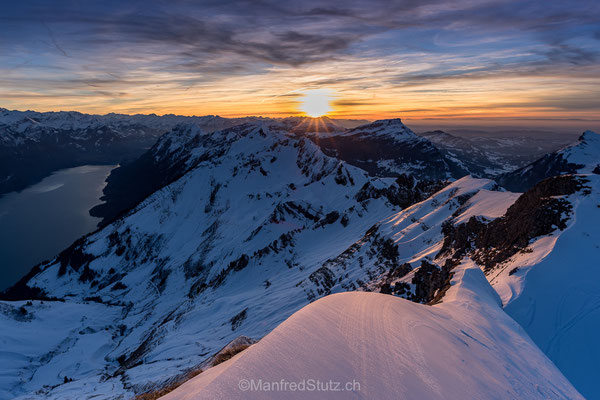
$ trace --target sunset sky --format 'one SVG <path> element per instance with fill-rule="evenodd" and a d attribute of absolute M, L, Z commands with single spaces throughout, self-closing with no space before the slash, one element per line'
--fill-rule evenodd
<path fill-rule="evenodd" d="M 299 102 L 305 91 L 317 89 L 330 94 L 333 117 L 366 119 L 401 117 L 410 120 L 540 121 L 589 121 L 590 127 L 600 126 L 600 1 L 312 1 L 62 1 L 4 1 L 0 18 L 0 107 L 11 109 L 68 110 L 95 113 L 107 112 L 237 116 L 253 115 L 274 116 L 302 115 Z"/>

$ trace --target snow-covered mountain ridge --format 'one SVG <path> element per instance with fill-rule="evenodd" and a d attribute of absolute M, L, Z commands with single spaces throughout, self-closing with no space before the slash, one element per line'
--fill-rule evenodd
<path fill-rule="evenodd" d="M 260 338 L 295 311 L 323 292 L 323 281 L 318 271 L 328 259 L 333 259 L 362 237 L 366 231 L 384 217 L 400 209 L 395 203 L 414 194 L 411 180 L 369 177 L 364 171 L 324 155 L 314 143 L 306 138 L 254 124 L 247 124 L 210 134 L 200 132 L 175 135 L 185 141 L 187 148 L 171 147 L 167 137 L 159 146 L 174 150 L 164 153 L 189 169 L 185 174 L 153 194 L 122 218 L 98 232 L 80 240 L 53 260 L 38 267 L 9 293 L 7 297 L 36 294 L 65 299 L 66 303 L 38 302 L 27 308 L 31 318 L 23 330 L 73 304 L 94 303 L 94 307 L 105 307 L 106 312 L 90 312 L 83 323 L 78 322 L 65 333 L 68 345 L 52 342 L 30 354 L 31 363 L 24 369 L 10 367 L 11 354 L 4 362 L 5 394 L 24 394 L 44 388 L 39 396 L 62 397 L 71 387 L 83 397 L 99 385 L 111 385 L 107 397 L 142 391 L 200 363 L 243 331 L 246 336 Z M 383 266 L 369 263 L 346 278 L 343 284 L 349 288 L 359 286 L 384 270 Z M 79 331 L 88 332 L 94 344 L 81 349 Z M 17 329 L 2 338 L 19 348 L 15 341 Z M 81 356 L 93 364 L 72 362 Z M 63 384 L 64 376 L 75 381 Z M 115 315 L 109 324 L 107 315 Z"/>
<path fill-rule="evenodd" d="M 366 170 L 373 176 L 386 177 L 396 177 L 408 175 L 415 178 L 421 187 L 432 186 L 451 177 L 462 177 L 466 172 L 452 175 L 439 151 L 425 139 L 421 138 L 408 129 L 399 119 L 378 121 L 352 129 L 346 130 L 335 125 L 334 121 L 327 119 L 312 119 L 291 117 L 280 119 L 266 119 L 249 124 L 257 126 L 266 131 L 283 132 L 296 138 L 309 138 L 317 144 L 326 155 L 342 160 Z M 199 141 L 204 141 L 207 148 L 214 142 L 217 149 L 219 144 L 210 138 L 210 132 L 201 130 L 209 135 L 199 136 L 196 125 L 182 124 L 160 137 L 157 143 L 139 158 L 133 162 L 115 169 L 107 180 L 103 199 L 105 203 L 92 210 L 92 215 L 103 218 L 103 223 L 110 222 L 124 210 L 127 210 L 156 190 L 184 174 L 194 162 L 182 163 L 191 156 L 187 149 L 198 145 Z M 381 151 L 387 152 L 389 160 L 374 163 L 373 159 L 383 157 Z M 386 164 L 398 166 L 391 168 L 378 168 Z M 410 204 L 423 199 L 421 197 L 408 203 Z M 390 148 L 388 141 L 394 142 Z M 370 170 L 369 165 L 376 167 Z"/>
<path fill-rule="evenodd" d="M 580 192 L 560 197 L 568 204 L 570 217 L 565 223 L 564 230 L 556 230 L 549 234 L 530 240 L 528 247 L 517 253 L 488 273 L 488 278 L 502 299 L 506 312 L 522 325 L 536 343 L 586 398 L 600 398 L 600 391 L 596 383 L 600 377 L 600 372 L 596 366 L 600 351 L 600 346 L 595 339 L 595 333 L 600 327 L 600 289 L 597 284 L 600 277 L 600 238 L 598 234 L 600 223 L 600 175 L 585 175 L 584 187 Z"/>
<path fill-rule="evenodd" d="M 226 268 L 215 275 L 205 268 L 206 260 L 185 259 L 185 248 L 193 248 L 195 240 L 186 226 L 178 226 L 182 236 L 165 239 L 147 238 L 142 232 L 150 227 L 156 232 L 155 220 L 161 221 L 160 227 L 183 222 L 176 215 L 187 215 L 186 220 L 198 221 L 181 207 L 159 219 L 154 217 L 158 204 L 171 197 L 180 182 L 189 188 L 193 184 L 184 177 L 154 195 L 123 221 L 109 226 L 80 244 L 81 251 L 71 252 L 63 276 L 57 277 L 65 256 L 45 267 L 29 282 L 53 294 L 67 298 L 67 303 L 46 303 L 46 307 L 70 307 L 95 291 L 96 296 L 87 300 L 101 301 L 120 316 L 107 326 L 112 334 L 103 340 L 94 340 L 110 362 L 96 361 L 106 378 L 98 380 L 96 372 L 88 368 L 88 375 L 72 367 L 70 349 L 79 349 L 75 345 L 52 357 L 49 365 L 37 366 L 36 373 L 45 379 L 25 385 L 26 389 L 49 379 L 46 371 L 61 371 L 54 379 L 59 382 L 62 376 L 74 377 L 74 381 L 44 390 L 44 396 L 67 398 L 76 392 L 79 396 L 87 390 L 100 390 L 113 396 L 117 393 L 143 392 L 166 378 L 198 364 L 228 341 L 241 334 L 258 338 L 267 333 L 288 315 L 313 299 L 332 293 L 354 289 L 382 291 L 385 282 L 392 287 L 392 292 L 425 303 L 443 289 L 442 305 L 448 302 L 453 285 L 460 287 L 460 267 L 453 263 L 448 283 L 438 279 L 429 267 L 425 275 L 419 273 L 425 266 L 432 265 L 439 271 L 445 258 L 438 258 L 444 242 L 443 225 L 450 219 L 459 223 L 477 215 L 489 219 L 501 217 L 515 200 L 515 195 L 498 190 L 493 181 L 464 178 L 440 191 L 429 199 L 387 218 L 381 216 L 391 211 L 383 202 L 370 200 L 365 211 L 382 210 L 379 223 L 361 222 L 352 229 L 354 218 L 345 229 L 342 224 L 322 225 L 323 219 L 311 218 L 310 208 L 298 208 L 288 202 L 271 221 L 267 232 L 261 228 L 254 238 L 263 235 L 282 223 L 281 212 L 293 212 L 294 218 L 315 220 L 314 226 L 324 226 L 278 237 L 282 240 L 247 256 L 218 257 Z M 149 243 L 169 250 L 179 259 L 164 261 L 159 254 L 147 254 Z M 90 335 L 98 329 L 92 313 L 75 331 L 91 328 Z M 213 241 L 192 254 L 210 254 L 219 241 Z M 110 266 L 125 266 L 125 276 L 106 269 Z M 31 314 L 44 313 L 44 308 L 36 302 L 30 308 Z M 498 201 L 495 209 L 481 206 L 497 195 Z M 408 271 L 389 281 L 390 273 L 399 272 L 408 263 Z M 544 377 L 556 384 L 555 372 L 548 372 Z M 540 361 L 543 369 L 553 371 L 548 361 Z M 338 238 L 319 245 L 319 237 Z M 71 263 L 87 262 L 76 271 Z M 178 198 L 189 198 L 184 187 Z M 285 260 L 293 253 L 296 259 L 290 263 Z M 573 389 L 566 385 L 561 390 L 567 393 Z M 219 223 L 217 237 L 224 233 Z M 110 376 L 120 377 L 118 385 Z M 95 353 L 98 349 L 92 346 L 88 351 Z M 284 224 L 292 222 L 288 214 Z M 99 257 L 90 260 L 86 254 Z M 178 242 L 177 249 L 170 247 Z M 193 209 L 198 209 L 195 199 Z"/>
<path fill-rule="evenodd" d="M 154 182 L 143 199 L 102 229 L 80 239 L 54 259 L 42 264 L 4 295 L 0 307 L 0 340 L 11 350 L 1 354 L 0 397 L 45 398 L 128 398 L 162 387 L 176 377 L 206 368 L 212 355 L 240 336 L 260 339 L 274 331 L 276 350 L 268 336 L 226 364 L 205 370 L 198 378 L 207 398 L 219 398 L 214 391 L 236 377 L 232 371 L 259 368 L 269 374 L 265 361 L 281 369 L 281 357 L 298 357 L 284 374 L 302 373 L 314 360 L 290 348 L 292 320 L 315 325 L 312 334 L 324 340 L 313 354 L 321 354 L 334 365 L 348 364 L 353 357 L 382 374 L 339 369 L 340 377 L 355 371 L 367 384 L 367 393 L 384 398 L 404 392 L 443 398 L 444 393 L 500 397 L 579 398 L 577 392 L 516 323 L 501 310 L 502 306 L 527 329 L 533 340 L 567 375 L 578 372 L 577 389 L 593 397 L 594 368 L 570 369 L 582 352 L 597 353 L 594 340 L 583 340 L 567 355 L 555 356 L 557 341 L 578 338 L 597 322 L 594 299 L 599 291 L 582 283 L 593 266 L 598 236 L 591 231 L 598 216 L 600 182 L 597 175 L 565 176 L 544 181 L 522 195 L 504 191 L 493 180 L 464 177 L 446 185 L 428 177 L 428 169 L 444 179 L 453 175 L 450 165 L 442 158 L 422 158 L 421 174 L 403 175 L 401 171 L 418 171 L 404 152 L 391 160 L 381 151 L 395 142 L 419 156 L 437 154 L 423 138 L 415 138 L 397 121 L 381 121 L 347 131 L 330 126 L 329 132 L 288 119 L 254 121 L 209 133 L 197 124 L 180 124 L 159 139 L 137 166 L 139 171 L 149 166 Z M 579 262 L 576 280 L 559 275 L 563 264 L 587 250 L 591 261 Z M 565 309 L 555 320 L 541 317 L 530 304 Z M 346 336 L 320 322 L 331 319 L 358 327 Z M 362 293 L 317 300 L 326 295 L 355 290 L 392 294 L 422 305 L 387 296 Z M 413 341 L 392 334 L 413 325 L 435 327 L 418 331 Z M 377 341 L 388 343 L 394 357 L 387 358 L 385 372 L 375 365 L 384 358 Z M 539 288 L 551 287 L 558 293 L 562 282 L 574 282 L 567 297 L 554 296 Z M 549 283 L 536 283 L 554 254 L 558 254 Z M 388 372 L 399 370 L 397 357 L 406 361 L 407 375 L 403 378 Z M 343 353 L 331 344 L 334 337 L 343 337 L 349 344 Z M 350 145 L 375 143 L 366 153 L 354 154 Z M 53 333 L 32 343 L 32 332 L 50 328 Z M 371 315 L 381 330 L 365 330 L 365 315 Z M 393 161 L 398 168 L 379 168 L 377 159 Z M 361 354 L 350 344 L 365 343 Z M 351 164 L 375 166 L 368 172 Z M 205 388 L 203 381 L 215 378 L 214 385 Z M 469 374 L 473 365 L 485 375 Z M 381 375 L 391 379 L 380 386 Z M 552 299 L 566 299 L 557 307 Z M 301 348 L 311 349 L 308 339 Z M 391 126 L 402 140 L 396 141 Z M 525 362 L 534 362 L 537 372 Z M 372 333 L 378 340 L 366 340 Z"/>
<path fill-rule="evenodd" d="M 423 137 L 417 135 L 398 119 L 381 120 L 344 131 L 326 135 L 315 135 L 314 139 L 326 154 L 343 160 L 350 164 L 357 166 L 376 176 L 395 176 L 407 174 L 419 179 L 441 180 L 451 178 L 457 179 L 469 174 L 470 172 L 443 155 L 441 151 L 428 140 Z"/>
<path fill-rule="evenodd" d="M 36 128 L 42 127 L 55 130 L 50 132 L 57 133 L 64 131 L 80 131 L 86 129 L 97 129 L 101 127 L 112 127 L 120 131 L 121 135 L 125 136 L 134 134 L 156 136 L 168 131 L 177 124 L 192 123 L 202 126 L 207 130 L 212 131 L 259 118 L 236 119 L 231 123 L 229 119 L 211 115 L 199 117 L 195 117 L 172 115 L 159 116 L 155 114 L 143 114 L 129 115 L 112 113 L 103 115 L 86 114 L 72 111 L 49 112 L 19 111 L 0 108 L 0 125 L 11 127 L 10 131 L 3 132 L 0 136 L 0 143 L 18 145 L 23 140 L 34 140 L 40 138 Z"/>

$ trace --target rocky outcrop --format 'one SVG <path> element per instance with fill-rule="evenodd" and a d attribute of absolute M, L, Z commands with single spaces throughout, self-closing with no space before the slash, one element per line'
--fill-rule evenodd
<path fill-rule="evenodd" d="M 385 197 L 392 204 L 404 208 L 421 201 L 425 199 L 434 193 L 440 190 L 447 185 L 448 181 L 434 180 L 417 180 L 413 177 L 405 174 L 400 174 L 393 185 L 381 188 L 377 188 L 370 182 L 365 184 L 357 193 L 355 197 L 357 201 L 361 202 L 370 199 L 375 199 Z"/>
<path fill-rule="evenodd" d="M 569 175 L 563 175 L 546 179 L 536 185 L 530 190 L 522 195 L 507 211 L 505 215 L 490 222 L 473 217 L 467 222 L 455 226 L 451 221 L 443 224 L 444 244 L 438 256 L 451 256 L 459 258 L 468 254 L 488 271 L 503 262 L 529 245 L 531 239 L 545 235 L 550 234 L 557 229 L 564 230 L 573 206 L 563 197 L 580 191 L 585 195 L 587 191 L 585 178 Z"/>

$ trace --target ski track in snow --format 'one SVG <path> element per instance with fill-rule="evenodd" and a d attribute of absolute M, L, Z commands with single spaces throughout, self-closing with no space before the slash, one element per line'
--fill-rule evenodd
<path fill-rule="evenodd" d="M 577 399 L 582 398 L 525 334 L 521 328 L 504 313 L 479 268 L 467 262 L 457 270 L 456 285 L 450 289 L 448 301 L 432 307 L 416 304 L 391 296 L 369 293 L 342 293 L 323 298 L 297 312 L 258 343 L 206 374 L 200 374 L 163 398 L 169 400 L 214 399 L 278 399 L 283 395 L 290 399 L 420 399 L 477 398 L 512 399 L 517 398 L 538 399 Z M 314 377 L 342 382 L 356 380 L 361 383 L 360 389 L 350 394 L 346 392 L 277 392 L 243 391 L 238 387 L 240 378 L 256 382 L 299 381 Z M 328 357 L 314 357 L 325 352 Z"/>

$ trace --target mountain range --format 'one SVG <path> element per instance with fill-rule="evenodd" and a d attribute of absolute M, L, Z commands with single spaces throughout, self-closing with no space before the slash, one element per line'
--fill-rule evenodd
<path fill-rule="evenodd" d="M 353 388 L 356 398 L 598 398 L 596 362 L 600 349 L 593 333 L 600 327 L 598 278 L 600 198 L 598 135 L 587 130 L 577 142 L 511 173 L 510 163 L 439 133 L 417 135 L 396 118 L 347 128 L 328 119 L 318 122 L 301 118 L 221 120 L 209 116 L 186 122 L 172 116 L 172 126 L 154 124 L 155 132 L 166 129 L 147 150 L 138 146 L 138 157 L 114 170 L 108 179 L 103 204 L 91 212 L 103 218 L 101 229 L 79 239 L 53 259 L 36 266 L 21 281 L 0 295 L 0 340 L 7 350 L 0 353 L 0 397 L 7 398 L 170 398 L 278 398 L 279 392 L 240 391 L 239 379 L 271 381 L 313 378 L 346 382 L 357 379 L 361 388 Z M 113 116 L 112 126 L 129 123 L 125 117 Z M 24 128 L 25 142 L 40 128 Z M 61 123 L 55 129 L 82 130 Z M 307 393 L 296 392 L 291 398 L 307 398 Z M 332 398 L 349 398 L 341 391 Z"/>
<path fill-rule="evenodd" d="M 20 191 L 48 176 L 55 170 L 89 164 L 113 165 L 133 161 L 154 144 L 158 137 L 180 123 L 194 123 L 211 131 L 235 125 L 249 119 L 227 119 L 216 116 L 190 117 L 171 115 L 127 115 L 117 114 L 93 115 L 74 112 L 57 112 L 11 111 L 0 107 L 0 195 L 13 191 Z"/>

